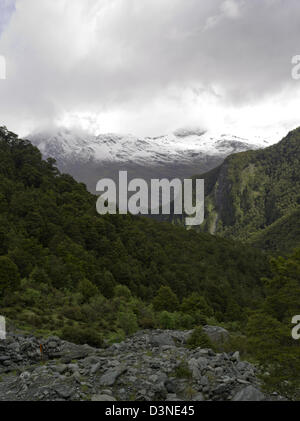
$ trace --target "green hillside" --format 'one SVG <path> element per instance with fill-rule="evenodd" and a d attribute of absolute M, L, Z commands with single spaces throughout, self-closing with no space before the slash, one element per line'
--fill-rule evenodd
<path fill-rule="evenodd" d="M 289 133 L 281 142 L 263 150 L 251 151 L 235 154 L 227 158 L 221 166 L 199 177 L 205 178 L 205 205 L 206 211 L 204 224 L 201 226 L 201 230 L 227 237 L 249 242 L 256 246 L 275 251 L 279 250 L 288 251 L 300 244 L 299 223 L 300 187 L 300 128 Z"/>
<path fill-rule="evenodd" d="M 291 337 L 291 317 L 297 314 L 300 298 L 300 250 L 288 257 L 270 260 L 261 251 L 231 240 L 144 218 L 114 215 L 100 216 L 95 211 L 96 198 L 70 176 L 58 172 L 52 160 L 43 161 L 39 150 L 5 129 L 0 128 L 0 314 L 7 317 L 9 324 L 39 335 L 55 334 L 70 341 L 98 346 L 122 340 L 139 329 L 157 328 L 170 329 L 190 329 L 207 323 L 221 325 L 233 331 L 232 337 L 227 346 L 230 351 L 239 350 L 242 356 L 258 361 L 269 374 L 265 380 L 266 387 L 295 399 L 299 399 L 300 347 Z M 292 165 L 274 165 L 285 177 L 274 185 L 274 215 L 268 219 L 272 238 L 284 229 L 289 230 L 290 221 L 273 217 L 297 205 L 299 197 L 297 191 L 298 173 Z M 264 164 L 263 155 L 270 161 L 269 151 L 242 155 L 243 159 L 231 157 L 223 167 L 211 172 L 206 183 L 207 193 L 211 198 L 221 172 L 228 171 L 227 180 L 236 177 L 239 181 L 238 186 L 249 184 L 259 192 L 259 183 L 244 176 L 239 179 L 239 171 L 248 168 L 244 173 L 249 173 L 249 159 L 254 154 L 261 156 L 261 165 L 254 164 L 254 174 L 267 172 L 264 185 L 270 187 L 275 175 Z M 239 233 L 241 238 L 250 238 L 246 231 L 246 222 L 254 228 L 265 212 L 258 212 L 255 220 L 248 218 L 244 204 L 236 205 L 238 201 L 228 200 L 221 213 L 225 221 L 233 222 L 233 215 L 240 215 Z M 202 333 L 193 343 L 194 347 L 203 345 L 204 338 Z M 274 146 L 272 155 L 274 163 L 282 160 Z M 290 135 L 292 147 L 298 146 L 295 133 Z M 296 210 L 290 217 L 296 221 L 298 214 Z M 231 184 L 228 191 L 240 191 Z M 294 164 L 295 157 L 292 153 L 289 159 Z M 256 195 L 258 204 L 262 203 L 260 196 Z M 238 163 L 231 167 L 231 161 Z"/>
<path fill-rule="evenodd" d="M 209 315 L 218 315 L 219 319 L 234 320 L 242 307 L 254 307 L 262 296 L 260 277 L 268 273 L 268 261 L 260 252 L 225 239 L 220 239 L 205 233 L 201 234 L 165 223 L 158 223 L 145 218 L 115 215 L 100 216 L 95 211 L 96 197 L 88 192 L 83 184 L 77 183 L 70 175 L 60 174 L 51 160 L 43 161 L 40 152 L 27 141 L 18 139 L 13 133 L 0 129 L 0 246 L 0 290 L 3 312 L 31 324 L 50 329 L 63 329 L 70 320 L 79 319 L 84 323 L 85 317 L 81 315 L 81 306 L 88 306 L 90 298 L 104 300 L 107 310 L 103 320 L 99 322 L 105 330 L 118 325 L 116 310 L 111 300 L 114 296 L 116 287 L 120 284 L 127 287 L 131 295 L 149 304 L 161 286 L 170 287 L 177 297 L 187 297 L 195 292 L 206 302 Z"/>
<path fill-rule="evenodd" d="M 291 251 L 295 246 L 299 244 L 300 238 L 300 206 L 285 215 L 277 220 L 272 224 L 266 228 L 251 236 L 249 240 L 252 246 L 259 248 L 263 250 L 269 250 L 275 253 L 287 253 Z"/>

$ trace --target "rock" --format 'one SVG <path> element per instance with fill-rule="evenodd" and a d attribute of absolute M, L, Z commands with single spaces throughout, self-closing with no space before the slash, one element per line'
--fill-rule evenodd
<path fill-rule="evenodd" d="M 210 349 L 188 349 L 182 345 L 191 331 L 150 330 L 138 332 L 116 346 L 99 349 L 70 343 L 54 337 L 43 340 L 29 336 L 8 334 L 6 341 L 0 342 L 0 401 L 11 400 L 35 401 L 86 400 L 91 396 L 94 401 L 116 401 L 115 395 L 121 401 L 135 400 L 151 401 L 179 401 L 182 396 L 198 401 L 209 400 L 213 401 L 232 400 L 284 400 L 279 395 L 265 396 L 259 391 L 255 365 L 239 360 L 239 353 L 216 353 Z M 206 329 L 217 340 L 224 339 L 224 329 L 207 325 Z M 39 346 L 42 340 L 44 353 L 42 360 Z M 187 365 L 189 370 L 184 369 Z"/>
<path fill-rule="evenodd" d="M 240 356 L 239 351 L 236 351 L 232 356 L 231 360 L 232 359 L 234 361 L 239 362 L 240 360 Z"/>
<path fill-rule="evenodd" d="M 166 398 L 166 401 L 182 401 L 182 400 L 178 398 L 176 394 L 168 394 Z"/>
<path fill-rule="evenodd" d="M 203 394 L 200 392 L 198 393 L 194 396 L 192 400 L 195 401 L 205 401 Z"/>
<path fill-rule="evenodd" d="M 97 394 L 99 395 L 94 395 L 91 397 L 91 401 L 96 401 L 100 402 L 105 401 L 116 401 L 116 400 L 113 396 L 106 394 Z"/>
<path fill-rule="evenodd" d="M 201 377 L 201 372 L 198 365 L 198 360 L 194 358 L 193 358 L 188 361 L 188 364 L 190 370 L 191 370 L 193 378 L 198 379 L 202 378 Z"/>
<path fill-rule="evenodd" d="M 248 366 L 249 368 L 249 363 L 240 361 L 240 362 L 237 363 L 236 367 L 238 371 L 243 371 L 247 370 Z"/>
<path fill-rule="evenodd" d="M 59 364 L 57 365 L 53 367 L 52 366 L 52 370 L 60 374 L 62 374 L 67 371 L 68 366 L 65 364 Z"/>
<path fill-rule="evenodd" d="M 211 326 L 207 325 L 203 327 L 203 330 L 207 335 L 212 342 L 219 345 L 224 343 L 228 341 L 229 339 L 229 332 L 225 329 L 221 327 L 217 326 Z"/>
<path fill-rule="evenodd" d="M 122 375 L 126 370 L 125 368 L 118 368 L 116 369 L 111 369 L 106 372 L 100 379 L 100 385 L 105 386 L 113 386 L 118 377 Z"/>
<path fill-rule="evenodd" d="M 159 333 L 161 334 L 157 334 L 151 335 L 150 340 L 151 345 L 156 346 L 165 346 L 163 345 L 173 346 L 175 345 L 174 340 L 170 334 L 168 333 Z"/>
<path fill-rule="evenodd" d="M 206 376 L 202 376 L 199 381 L 200 385 L 204 386 L 208 386 L 209 384 L 208 378 Z"/>
<path fill-rule="evenodd" d="M 251 385 L 245 387 L 236 394 L 235 395 L 232 399 L 232 401 L 261 401 L 265 400 L 265 395 L 259 390 Z"/>
<path fill-rule="evenodd" d="M 31 376 L 31 375 L 28 371 L 24 371 L 26 372 L 21 373 L 19 377 L 21 378 L 19 379 L 25 382 L 28 382 Z"/>
<path fill-rule="evenodd" d="M 67 399 L 71 397 L 73 393 L 73 390 L 69 387 L 63 384 L 59 384 L 54 387 L 54 389 L 59 396 L 64 399 Z"/>
<path fill-rule="evenodd" d="M 164 385 L 168 393 L 176 393 L 176 385 L 174 381 L 167 379 L 164 383 Z"/>
<path fill-rule="evenodd" d="M 101 365 L 99 361 L 98 363 L 97 363 L 93 365 L 92 366 L 90 370 L 90 374 L 93 375 L 98 371 Z"/>
<path fill-rule="evenodd" d="M 201 369 L 199 370 L 201 370 L 205 369 L 208 365 L 209 364 L 209 360 L 207 358 L 203 357 L 199 357 L 197 360 L 198 367 Z"/>
<path fill-rule="evenodd" d="M 221 367 L 217 367 L 215 370 L 216 377 L 217 376 L 221 376 L 223 373 L 223 368 Z"/>

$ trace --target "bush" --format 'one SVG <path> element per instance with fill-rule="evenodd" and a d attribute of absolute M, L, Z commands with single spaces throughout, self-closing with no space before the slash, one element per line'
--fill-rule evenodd
<path fill-rule="evenodd" d="M 205 298 L 202 296 L 196 293 L 192 293 L 191 295 L 183 299 L 181 307 L 181 310 L 185 313 L 189 314 L 194 317 L 198 314 L 200 314 L 204 316 L 212 316 L 213 314 L 213 310 L 208 304 Z"/>
<path fill-rule="evenodd" d="M 91 346 L 101 348 L 104 344 L 102 336 L 92 328 L 89 327 L 85 328 L 77 326 L 68 326 L 63 328 L 61 338 L 79 345 L 87 344 Z"/>
<path fill-rule="evenodd" d="M 135 314 L 134 313 L 129 311 L 130 312 L 120 312 L 118 315 L 118 324 L 121 329 L 127 334 L 125 335 L 130 335 L 134 333 L 138 330 L 137 318 Z"/>
<path fill-rule="evenodd" d="M 114 289 L 114 297 L 124 298 L 126 300 L 130 300 L 130 299 L 132 296 L 131 292 L 127 286 L 123 285 L 117 285 Z"/>
<path fill-rule="evenodd" d="M 179 302 L 177 297 L 170 287 L 166 286 L 161 286 L 156 296 L 153 301 L 153 306 L 156 311 L 164 311 L 173 312 L 177 310 L 179 306 Z"/>
<path fill-rule="evenodd" d="M 177 318 L 176 327 L 174 328 L 183 329 L 192 329 L 195 325 L 195 323 L 194 319 L 191 315 L 182 313 L 175 313 L 177 314 Z"/>
<path fill-rule="evenodd" d="M 174 375 L 177 378 L 187 379 L 191 379 L 192 377 L 192 373 L 187 363 L 186 362 L 182 362 L 175 368 Z"/>
<path fill-rule="evenodd" d="M 79 282 L 78 289 L 78 291 L 82 294 L 84 301 L 88 301 L 91 298 L 95 296 L 99 293 L 98 289 L 92 282 L 85 278 Z"/>
<path fill-rule="evenodd" d="M 204 333 L 201 326 L 197 326 L 199 327 L 196 327 L 187 341 L 187 347 L 191 349 L 200 348 L 208 348 L 213 349 L 214 347 L 208 336 Z"/>
<path fill-rule="evenodd" d="M 20 277 L 18 269 L 14 262 L 12 260 L 5 256 L 1 256 L 0 259 L 0 295 L 1 295 L 7 291 L 14 291 L 19 285 L 20 281 Z"/>
<path fill-rule="evenodd" d="M 175 328 L 175 324 L 176 322 L 174 314 L 166 311 L 162 311 L 162 312 L 158 314 L 158 327 L 162 329 L 173 329 Z"/>

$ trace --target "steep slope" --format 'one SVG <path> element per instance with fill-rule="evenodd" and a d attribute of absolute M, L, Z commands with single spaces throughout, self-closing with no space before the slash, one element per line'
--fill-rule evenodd
<path fill-rule="evenodd" d="M 183 228 L 156 222 L 143 218 L 120 215 L 98 216 L 95 209 L 96 198 L 70 176 L 60 174 L 51 161 L 42 161 L 39 150 L 5 129 L 0 129 L 0 193 L 1 197 L 0 220 L 0 302 L 2 314 L 51 330 L 63 329 L 70 320 L 86 327 L 96 324 L 98 330 L 112 330 L 125 318 L 119 299 L 110 302 L 111 297 L 121 295 L 138 297 L 149 303 L 162 285 L 169 286 L 181 298 L 189 296 L 193 292 L 200 294 L 209 314 L 219 314 L 220 319 L 242 317 L 241 306 L 256 306 L 261 294 L 261 277 L 268 273 L 268 263 L 265 257 L 259 252 L 226 239 L 220 239 L 205 233 L 188 232 Z M 148 316 L 143 303 L 134 301 L 133 322 L 139 313 L 144 324 Z M 122 290 L 114 291 L 118 283 L 127 287 Z M 180 302 L 175 295 L 174 302 Z M 164 301 L 166 308 L 170 304 Z M 130 310 L 127 304 L 126 313 Z"/>
<path fill-rule="evenodd" d="M 268 227 L 264 229 L 253 235 L 249 238 L 249 242 L 255 247 L 265 250 L 269 250 L 276 253 L 281 252 L 287 253 L 291 251 L 294 247 L 299 245 L 300 241 L 300 205 L 296 209 L 285 215 L 277 220 L 272 224 Z"/>
<path fill-rule="evenodd" d="M 262 138 L 247 139 L 228 134 L 204 132 L 199 129 L 188 130 L 181 129 L 169 135 L 152 138 L 148 137 L 140 138 L 129 135 L 104 134 L 95 136 L 82 132 L 72 131 L 62 128 L 55 131 L 45 131 L 29 136 L 29 140 L 39 148 L 45 158 L 51 157 L 56 159 L 58 167 L 61 171 L 71 174 L 76 179 L 85 183 L 90 191 L 94 192 L 97 181 L 102 177 L 117 179 L 119 170 L 127 170 L 131 178 L 139 177 L 148 180 L 152 178 L 180 178 L 189 177 L 197 171 L 207 171 L 222 163 L 224 158 L 233 153 L 257 148 L 262 145 L 267 146 Z"/>
<path fill-rule="evenodd" d="M 300 129 L 296 129 L 288 134 L 281 142 L 263 150 L 251 151 L 236 154 L 227 158 L 221 166 L 199 177 L 205 179 L 205 204 L 206 212 L 205 221 L 201 229 L 216 234 L 249 242 L 273 250 L 283 250 L 288 251 L 300 243 L 299 228 L 300 178 Z"/>
<path fill-rule="evenodd" d="M 28 341 L 18 335 L 19 348 L 10 336 L 8 348 L 0 343 L 2 357 L 0 367 L 4 372 L 4 386 L 0 388 L 8 397 L 35 398 L 46 383 L 49 399 L 66 397 L 72 399 L 75 385 L 77 394 L 81 380 L 75 369 L 74 360 L 83 360 L 91 349 L 85 345 L 81 347 L 52 338 L 45 341 L 40 336 L 53 334 L 71 342 L 103 348 L 107 344 L 122 341 L 140 329 L 194 330 L 186 345 L 202 355 L 216 336 L 215 324 L 221 322 L 236 332 L 235 341 L 228 345 L 232 351 L 240 350 L 259 362 L 268 373 L 267 380 L 270 390 L 297 399 L 299 395 L 300 352 L 298 344 L 291 336 L 291 317 L 297 313 L 300 294 L 299 281 L 300 249 L 287 258 L 272 259 L 272 266 L 264 253 L 231 240 L 137 217 L 114 215 L 101 217 L 95 213 L 95 197 L 69 175 L 61 175 L 51 160 L 43 161 L 39 150 L 4 128 L 0 128 L 0 299 L 1 315 L 7 316 L 7 327 L 15 326 L 31 333 Z M 240 379 L 245 362 L 233 366 L 239 357 L 231 352 L 229 364 L 224 353 L 209 352 L 209 356 L 224 357 L 227 362 L 220 368 L 215 360 L 207 361 L 210 380 L 213 366 L 215 383 L 208 380 L 204 385 L 213 386 L 202 390 L 211 399 L 230 399 L 246 381 L 255 382 L 255 378 L 247 373 Z M 182 356 L 187 360 L 178 365 L 179 354 L 175 355 L 175 362 L 163 369 L 151 348 L 141 357 L 147 372 L 140 376 L 142 389 L 151 374 L 147 369 L 155 365 L 173 376 L 192 378 L 205 375 L 202 356 L 201 363 L 195 365 L 196 354 L 183 351 Z M 124 374 L 121 364 L 115 363 L 109 355 L 109 370 L 102 372 L 96 361 L 92 369 L 86 365 L 92 390 L 99 382 L 106 387 Z M 28 357 L 41 358 L 40 343 L 43 347 L 45 362 L 50 352 L 51 358 L 61 358 L 61 363 L 72 364 L 61 369 L 51 360 L 37 370 L 27 370 Z M 124 345 L 137 343 L 130 341 L 111 347 L 118 356 Z M 170 344 L 163 335 L 159 334 L 155 345 Z M 25 363 L 27 372 L 15 379 L 17 372 Z M 235 371 L 229 387 L 224 375 L 230 375 L 232 367 Z M 130 345 L 128 360 L 139 351 Z M 205 325 L 214 323 L 211 338 Z M 211 190 L 218 173 L 217 169 L 211 177 Z M 62 379 L 58 375 L 66 370 L 73 371 Z M 38 342 L 31 337 L 34 332 L 39 338 Z M 199 386 L 198 377 L 192 387 Z M 39 381 L 44 375 L 48 382 Z M 147 388 L 143 398 L 151 391 Z M 139 372 L 140 361 L 136 361 Z M 126 377 L 126 387 L 130 387 Z"/>

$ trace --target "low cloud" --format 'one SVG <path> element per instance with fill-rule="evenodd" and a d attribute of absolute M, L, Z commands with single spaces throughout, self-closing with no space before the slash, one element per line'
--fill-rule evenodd
<path fill-rule="evenodd" d="M 16 0 L 14 13 L 3 21 L 0 43 L 0 54 L 7 58 L 7 80 L 0 83 L 0 112 L 2 123 L 22 133 L 47 125 L 81 119 L 101 131 L 123 131 L 141 134 L 159 134 L 180 126 L 195 125 L 203 126 L 244 124 L 259 125 L 257 120 L 263 108 L 265 112 L 265 125 L 279 124 L 290 127 L 298 123 L 294 108 L 295 100 L 299 100 L 300 84 L 291 78 L 291 57 L 300 53 L 300 8 L 297 0 L 213 0 L 202 2 L 194 0 Z M 0 4 L 8 4 L 7 0 L 0 0 Z"/>

